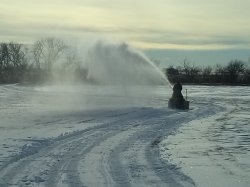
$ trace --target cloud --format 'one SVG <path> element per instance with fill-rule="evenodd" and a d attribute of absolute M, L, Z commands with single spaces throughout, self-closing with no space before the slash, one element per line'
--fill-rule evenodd
<path fill-rule="evenodd" d="M 27 42 L 33 41 L 40 38 L 49 36 L 68 37 L 78 37 L 80 38 L 86 36 L 100 36 L 105 35 L 105 36 L 121 38 L 130 42 L 136 46 L 142 48 L 179 48 L 192 49 L 199 48 L 203 49 L 210 48 L 240 48 L 238 47 L 247 48 L 250 46 L 250 36 L 237 36 L 228 34 L 222 35 L 218 34 L 200 33 L 193 33 L 185 32 L 181 31 L 151 28 L 135 27 L 131 28 L 125 27 L 89 25 L 66 24 L 62 24 L 58 23 L 57 24 L 40 21 L 32 22 L 32 26 L 30 23 L 23 23 L 16 21 L 9 22 L 7 21 L 0 21 L 1 28 L 0 35 L 1 38 L 9 38 L 13 37 L 15 39 L 19 37 L 24 39 L 30 38 Z"/>
<path fill-rule="evenodd" d="M 32 41 L 44 36 L 53 35 L 57 35 L 61 37 L 79 37 L 103 35 L 123 39 L 141 48 L 151 48 L 155 47 L 160 48 L 206 48 L 249 48 L 250 40 L 249 31 L 250 33 L 250 11 L 246 8 L 250 6 L 250 1 L 246 0 L 237 1 L 229 0 L 213 0 L 207 1 L 189 0 L 185 1 L 179 0 L 174 1 L 168 0 L 150 0 L 146 1 L 140 0 L 74 0 L 70 1 L 66 0 L 55 0 L 51 1 L 47 0 L 42 1 L 26 0 L 0 0 L 1 4 L 0 11 L 0 40 L 4 41 L 13 39 L 18 40 L 18 35 L 21 40 Z"/>

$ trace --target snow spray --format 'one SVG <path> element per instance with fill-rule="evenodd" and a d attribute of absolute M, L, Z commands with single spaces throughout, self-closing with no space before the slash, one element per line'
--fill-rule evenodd
<path fill-rule="evenodd" d="M 101 84 L 110 85 L 122 85 L 126 86 L 131 85 L 165 85 L 169 84 L 169 82 L 161 71 L 145 56 L 140 52 L 138 50 L 134 49 L 127 44 L 123 42 L 118 43 L 102 41 L 99 41 L 92 45 L 89 49 L 86 54 L 84 63 L 87 69 L 87 79 L 92 79 Z"/>
<path fill-rule="evenodd" d="M 62 98 L 59 103 L 63 103 L 66 101 L 72 102 L 72 108 L 75 108 L 78 103 L 82 106 L 89 108 L 93 106 L 102 106 L 115 105 L 119 106 L 132 105 L 144 105 L 148 106 L 148 102 L 154 98 L 156 86 L 164 87 L 166 95 L 172 93 L 171 85 L 161 70 L 141 52 L 124 42 L 101 40 L 92 42 L 85 43 L 85 45 L 79 44 L 75 46 L 67 45 L 67 48 L 62 57 L 55 62 L 52 71 L 55 74 L 59 71 L 59 75 L 53 75 L 57 80 L 53 82 L 61 84 L 58 84 L 46 88 L 44 90 L 63 93 L 69 94 L 68 99 Z M 77 73 L 77 78 L 72 78 Z M 67 102 L 66 107 L 71 106 Z"/>

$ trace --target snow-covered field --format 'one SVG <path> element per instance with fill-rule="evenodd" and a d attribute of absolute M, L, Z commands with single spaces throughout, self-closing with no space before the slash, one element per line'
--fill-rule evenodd
<path fill-rule="evenodd" d="M 192 110 L 186 111 L 167 109 L 167 102 L 172 92 L 164 86 L 124 88 L 120 87 L 82 86 L 49 86 L 1 85 L 0 91 L 0 186 L 48 186 L 52 187 L 77 186 L 192 186 L 250 186 L 249 166 L 250 152 L 250 123 L 250 87 L 224 87 L 184 86 L 184 89 L 188 87 Z"/>
<path fill-rule="evenodd" d="M 191 93 L 194 106 L 198 103 L 213 103 L 218 106 L 223 106 L 222 111 L 212 116 L 207 116 L 201 119 L 196 119 L 184 125 L 176 131 L 173 135 L 166 137 L 161 143 L 160 147 L 161 157 L 179 168 L 185 174 L 192 178 L 196 185 L 196 186 L 209 187 L 245 187 L 250 186 L 250 87 L 200 87 L 196 86 L 188 88 Z"/>

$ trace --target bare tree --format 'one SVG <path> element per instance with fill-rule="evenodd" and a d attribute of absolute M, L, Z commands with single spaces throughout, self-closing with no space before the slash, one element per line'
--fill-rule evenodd
<path fill-rule="evenodd" d="M 24 64 L 25 56 L 24 52 L 22 50 L 22 44 L 14 43 L 9 43 L 8 47 L 9 47 L 10 58 L 10 62 L 14 69 L 15 68 L 20 67 Z"/>
<path fill-rule="evenodd" d="M 52 67 L 56 62 L 61 54 L 62 54 L 66 47 L 66 46 L 63 41 L 55 38 L 44 38 L 34 43 L 32 51 L 34 59 L 36 66 L 38 69 L 42 68 L 48 72 L 48 73 L 51 72 Z"/>
<path fill-rule="evenodd" d="M 44 48 L 43 42 L 39 41 L 36 41 L 33 46 L 32 52 L 34 59 L 36 68 L 40 71 L 41 67 L 41 60 Z"/>
<path fill-rule="evenodd" d="M 211 66 L 207 66 L 203 68 L 202 73 L 203 76 L 210 76 L 212 72 L 212 67 Z"/>
<path fill-rule="evenodd" d="M 235 59 L 237 60 L 234 60 L 230 61 L 226 68 L 229 74 L 231 83 L 237 82 L 238 78 L 241 72 L 242 73 L 243 73 L 245 69 L 245 65 L 242 61 Z"/>
<path fill-rule="evenodd" d="M 186 76 L 187 82 L 194 81 L 195 77 L 197 77 L 201 71 L 201 68 L 197 66 L 193 63 L 193 65 L 189 65 L 191 64 L 186 60 L 188 59 L 184 59 L 183 68 L 183 70 Z"/>
<path fill-rule="evenodd" d="M 12 43 L 1 43 L 0 46 L 0 74 L 1 82 L 9 83 L 12 82 L 18 82 L 22 81 L 23 76 L 25 73 L 27 66 L 27 60 L 25 56 L 25 52 L 22 44 L 15 43 L 11 42 Z"/>
<path fill-rule="evenodd" d="M 212 67 L 211 66 L 207 66 L 205 67 L 201 70 L 202 72 L 202 82 L 209 83 L 210 81 L 210 84 L 213 80 L 212 79 L 211 73 L 212 75 Z"/>
<path fill-rule="evenodd" d="M 226 68 L 223 66 L 219 64 L 216 64 L 215 69 L 215 81 L 216 83 L 220 83 L 227 82 L 226 78 L 228 73 L 227 72 Z"/>
<path fill-rule="evenodd" d="M 244 74 L 244 78 L 245 84 L 246 82 L 249 86 L 250 82 L 250 68 L 249 67 L 245 69 Z"/>
<path fill-rule="evenodd" d="M 183 64 L 183 70 L 186 75 L 189 76 L 191 71 L 190 63 L 188 62 L 186 58 L 185 57 Z"/>
<path fill-rule="evenodd" d="M 1 70 L 2 70 L 8 67 L 9 66 L 10 56 L 8 45 L 7 43 L 1 43 L 0 46 L 0 66 Z"/>
<path fill-rule="evenodd" d="M 58 39 L 52 38 L 41 39 L 42 44 L 44 47 L 42 53 L 46 67 L 47 71 L 50 72 L 51 72 L 52 67 L 54 63 L 55 63 L 59 56 L 64 50 L 66 47 L 66 46 L 63 41 Z"/>

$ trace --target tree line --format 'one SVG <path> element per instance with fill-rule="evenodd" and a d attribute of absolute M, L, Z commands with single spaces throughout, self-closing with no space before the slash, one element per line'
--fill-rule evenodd
<path fill-rule="evenodd" d="M 180 82 L 184 83 L 185 84 L 208 84 L 214 85 L 218 84 L 225 85 L 250 85 L 250 69 L 249 65 L 241 60 L 236 59 L 232 60 L 226 65 L 220 65 L 210 66 L 200 67 L 194 64 L 192 64 L 185 59 L 183 64 L 184 65 L 175 67 L 173 66 L 169 66 L 168 68 L 164 69 L 165 74 L 168 78 L 171 83 Z"/>
<path fill-rule="evenodd" d="M 81 62 L 77 57 L 76 52 L 74 49 L 66 45 L 62 40 L 54 38 L 45 38 L 35 42 L 31 45 L 25 45 L 17 43 L 12 42 L 8 43 L 0 43 L 0 84 L 9 83 L 21 83 L 25 82 L 34 83 L 39 83 L 47 81 L 50 81 L 56 77 L 57 79 L 62 81 L 70 78 L 75 79 L 76 77 L 80 79 L 85 80 L 87 75 L 86 69 L 80 67 Z"/>
<path fill-rule="evenodd" d="M 0 84 L 9 83 L 20 83 L 24 82 L 35 83 L 42 83 L 40 82 L 50 81 L 55 78 L 60 81 L 68 80 L 69 78 L 80 81 L 93 82 L 93 80 L 87 79 L 88 70 L 81 66 L 81 60 L 77 54 L 75 49 L 65 44 L 62 40 L 54 38 L 45 38 L 35 42 L 31 45 L 25 45 L 13 42 L 7 43 L 0 43 Z M 185 59 L 183 65 L 175 67 L 174 66 L 170 66 L 164 69 L 165 74 L 171 83 L 179 81 L 183 83 L 202 84 L 213 84 L 250 85 L 250 69 L 245 62 L 237 59 L 230 61 L 227 65 L 223 66 L 221 65 L 201 67 L 192 64 Z"/>
<path fill-rule="evenodd" d="M 1 43 L 0 46 L 0 83 L 8 83 L 19 82 L 20 78 L 21 80 L 26 71 L 28 67 L 27 64 L 27 60 L 25 54 L 25 50 L 21 44 L 13 43 Z"/>

